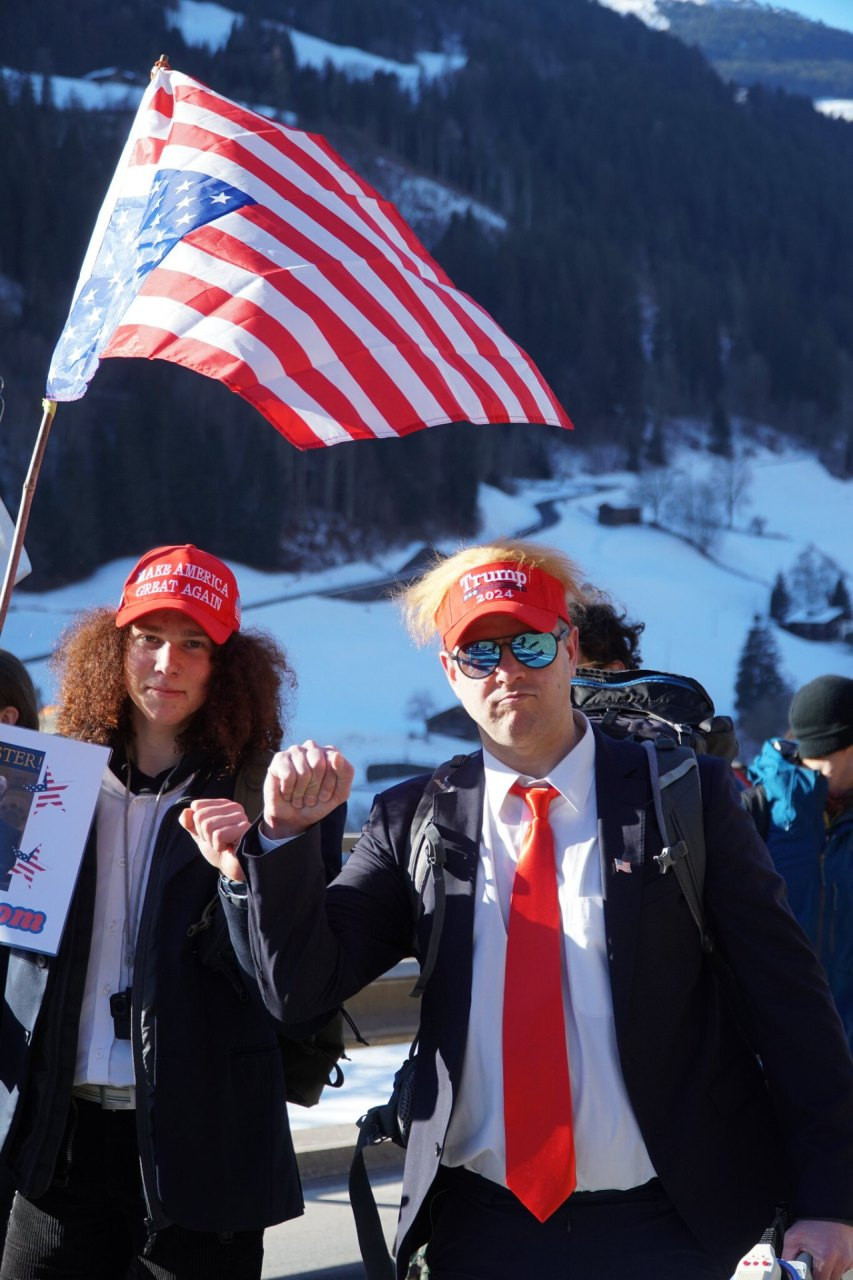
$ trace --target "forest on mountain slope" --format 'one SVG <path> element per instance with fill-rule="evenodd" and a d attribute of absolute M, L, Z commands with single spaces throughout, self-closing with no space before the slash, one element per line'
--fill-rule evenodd
<path fill-rule="evenodd" d="M 781 8 L 759 7 L 737 7 L 684 3 L 679 0 L 662 0 L 658 8 L 670 23 L 669 30 L 686 43 L 698 46 L 724 79 L 743 85 L 760 84 L 813 98 L 853 98 L 853 33 L 832 28 Z"/>
<path fill-rule="evenodd" d="M 14 514 L 32 447 L 50 354 L 64 322 L 82 256 L 131 119 L 127 113 L 57 109 L 48 78 L 113 65 L 142 73 L 164 49 L 174 65 L 235 98 L 295 113 L 300 127 L 321 133 L 376 185 L 380 156 L 487 204 L 508 221 L 505 234 L 486 228 L 472 215 L 454 218 L 430 249 L 455 283 L 476 298 L 533 357 L 576 424 L 573 435 L 547 428 L 437 428 L 405 438 L 299 453 L 235 395 L 193 373 L 157 362 L 105 361 L 81 403 L 59 407 L 31 519 L 28 543 L 38 588 L 81 576 L 102 560 L 160 542 L 191 540 L 258 567 L 283 567 L 417 538 L 474 532 L 478 483 L 547 472 L 551 450 L 607 446 L 611 457 L 637 469 L 664 456 L 667 432 L 678 417 L 766 423 L 813 448 L 838 475 L 853 474 L 853 128 L 822 117 L 805 100 L 760 87 L 736 94 L 694 48 L 583 0 L 431 0 L 418 8 L 403 0 L 232 0 L 246 15 L 221 53 L 188 47 L 168 23 L 168 0 L 107 4 L 102 0 L 44 1 L 23 11 L 0 7 L 0 45 L 6 65 L 45 76 L 35 94 L 26 81 L 0 88 L 7 180 L 0 188 L 0 366 L 5 402 L 0 449 L 0 495 Z M 464 51 L 465 68 L 410 95 L 390 74 L 364 81 L 298 66 L 285 25 L 406 62 L 419 49 Z"/>

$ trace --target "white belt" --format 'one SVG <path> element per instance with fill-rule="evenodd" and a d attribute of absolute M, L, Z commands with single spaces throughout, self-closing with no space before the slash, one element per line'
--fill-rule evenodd
<path fill-rule="evenodd" d="M 74 1085 L 72 1092 L 74 1096 L 97 1104 L 107 1110 L 128 1110 L 135 1109 L 135 1086 L 119 1086 L 88 1084 Z"/>

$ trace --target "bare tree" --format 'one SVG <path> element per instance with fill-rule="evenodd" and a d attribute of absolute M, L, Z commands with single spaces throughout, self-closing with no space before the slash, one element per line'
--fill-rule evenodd
<path fill-rule="evenodd" d="M 670 483 L 667 494 L 662 504 L 662 515 L 665 526 L 679 533 L 700 550 L 710 552 L 719 540 L 721 526 L 722 502 L 718 488 L 710 478 L 682 474 L 677 485 Z"/>
<path fill-rule="evenodd" d="M 751 468 L 742 458 L 734 457 L 732 458 L 721 458 L 715 463 L 712 473 L 714 482 L 719 490 L 726 515 L 726 527 L 731 530 L 734 526 L 735 512 L 749 506 L 748 495 L 753 478 Z"/>
<path fill-rule="evenodd" d="M 838 564 L 830 557 L 811 543 L 799 555 L 787 575 L 787 584 L 796 608 L 808 611 L 818 611 L 825 608 L 836 586 L 840 572 Z"/>
<path fill-rule="evenodd" d="M 636 503 L 649 511 L 651 524 L 659 525 L 662 508 L 680 473 L 665 467 L 655 467 L 644 471 L 637 477 L 633 490 L 633 498 Z"/>

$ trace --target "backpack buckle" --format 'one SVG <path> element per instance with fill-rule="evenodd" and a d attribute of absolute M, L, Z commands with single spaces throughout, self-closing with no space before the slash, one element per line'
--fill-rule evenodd
<path fill-rule="evenodd" d="M 679 840 L 676 844 L 663 847 L 660 854 L 654 856 L 654 860 L 658 865 L 659 871 L 663 875 L 679 861 L 687 856 L 687 847 L 684 840 Z"/>

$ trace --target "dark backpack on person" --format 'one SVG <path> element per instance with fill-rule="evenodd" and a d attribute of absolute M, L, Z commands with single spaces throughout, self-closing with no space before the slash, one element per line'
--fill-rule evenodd
<path fill-rule="evenodd" d="M 716 714 L 713 701 L 702 685 L 691 677 L 651 670 L 603 671 L 591 668 L 578 668 L 572 681 L 571 703 L 596 725 L 614 737 L 641 740 L 654 740 L 664 733 L 680 744 L 691 747 L 696 753 L 720 756 L 730 762 L 736 758 L 738 747 L 733 721 L 729 716 Z"/>
<path fill-rule="evenodd" d="M 695 751 L 678 743 L 669 735 L 642 741 L 648 757 L 655 813 L 662 839 L 662 851 L 655 859 L 663 875 L 672 868 L 699 931 L 703 950 L 713 954 L 714 946 L 705 926 L 702 902 L 705 862 L 702 802 Z M 411 1125 L 417 1042 L 416 1034 L 407 1057 L 395 1076 L 389 1102 L 371 1108 L 358 1120 L 359 1134 L 349 1174 L 349 1194 L 367 1280 L 394 1280 L 397 1272 L 388 1250 L 364 1161 L 365 1148 L 389 1140 L 405 1150 Z M 434 911 L 429 943 L 412 996 L 421 997 L 433 971 L 443 926 L 445 899 L 444 873 L 445 851 L 443 839 L 435 822 L 435 796 L 452 785 L 453 773 L 471 756 L 459 755 L 442 765 L 430 776 L 411 822 L 407 870 L 413 902 L 414 933 L 423 905 L 424 885 L 431 874 L 433 881 Z"/>

